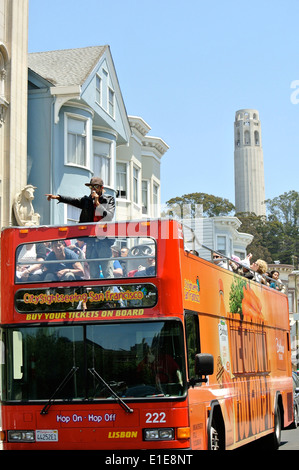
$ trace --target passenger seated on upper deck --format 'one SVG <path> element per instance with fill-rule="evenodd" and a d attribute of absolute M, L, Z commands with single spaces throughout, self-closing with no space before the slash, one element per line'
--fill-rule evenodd
<path fill-rule="evenodd" d="M 233 272 L 240 275 L 245 277 L 248 279 L 253 279 L 254 275 L 250 270 L 250 266 L 247 256 L 246 258 L 242 260 L 238 257 L 234 255 L 232 255 L 232 263 L 231 261 L 229 262 Z"/>
<path fill-rule="evenodd" d="M 238 256 L 233 255 L 231 256 L 232 262 L 230 259 L 229 261 L 229 265 L 231 269 L 234 273 L 238 273 L 238 275 L 241 268 L 241 264 L 240 266 L 241 260 Z"/>
<path fill-rule="evenodd" d="M 138 277 L 143 276 L 141 277 L 153 276 L 156 274 L 155 259 L 154 257 L 150 257 L 148 258 L 147 259 L 147 265 L 146 267 L 141 265 L 139 267 L 138 265 L 138 270 L 134 273 L 134 277 Z"/>
<path fill-rule="evenodd" d="M 46 246 L 42 243 L 38 243 L 34 244 L 27 244 L 22 246 L 17 255 L 17 263 L 23 263 L 21 264 L 17 264 L 16 276 L 19 282 L 25 282 L 38 281 L 42 274 L 42 270 L 43 264 L 38 262 L 45 261 L 46 255 Z M 27 263 L 29 264 L 22 264 Z"/>
<path fill-rule="evenodd" d="M 120 260 L 120 264 L 122 268 L 123 272 L 123 276 L 126 277 L 127 277 L 128 273 L 127 272 L 127 264 L 128 260 L 126 259 L 128 256 L 129 252 L 129 248 L 125 246 L 122 246 L 121 249 L 121 256 L 122 260 Z"/>
<path fill-rule="evenodd" d="M 116 277 L 122 277 L 123 275 L 123 270 L 119 260 L 117 260 L 117 259 L 113 261 L 113 276 Z M 117 245 L 113 245 L 111 246 L 112 256 L 113 258 L 120 257 L 121 253 L 120 249 Z"/>
<path fill-rule="evenodd" d="M 71 250 L 67 248 L 62 240 L 59 240 L 52 242 L 52 250 L 54 250 L 47 255 L 46 261 L 52 261 L 57 260 L 57 263 L 50 263 L 45 265 L 45 271 L 43 280 L 50 281 L 65 281 L 79 279 L 84 279 L 84 271 L 81 263 L 77 261 L 79 256 Z M 65 260 L 73 260 L 73 263 L 65 263 Z"/>
<path fill-rule="evenodd" d="M 250 266 L 249 263 L 244 260 L 242 260 L 241 263 L 241 268 L 239 272 L 239 274 L 243 276 L 247 279 L 253 279 L 254 277 L 254 273 L 250 270 Z"/>
<path fill-rule="evenodd" d="M 271 287 L 283 293 L 285 293 L 286 289 L 285 285 L 283 283 L 279 278 L 279 271 L 275 270 L 272 270 L 270 274 L 270 275 L 274 282 L 272 284 L 270 281 L 270 287 Z"/>
<path fill-rule="evenodd" d="M 255 272 L 254 276 L 254 280 L 261 283 L 266 285 L 268 283 L 263 275 L 267 272 L 267 263 L 263 260 L 259 259 L 255 262 L 254 262 L 250 265 L 250 269 L 251 269 Z"/>
<path fill-rule="evenodd" d="M 228 263 L 226 259 L 221 256 L 221 254 L 214 252 L 213 255 L 213 263 L 217 265 L 218 266 L 222 267 L 226 269 L 228 269 Z"/>
<path fill-rule="evenodd" d="M 86 260 L 86 243 L 84 239 L 77 239 L 77 241 L 73 244 L 68 245 L 67 248 L 75 252 L 80 260 Z M 84 279 L 89 279 L 90 277 L 90 272 L 89 265 L 87 261 L 83 261 L 85 262 L 81 262 L 84 270 Z"/>

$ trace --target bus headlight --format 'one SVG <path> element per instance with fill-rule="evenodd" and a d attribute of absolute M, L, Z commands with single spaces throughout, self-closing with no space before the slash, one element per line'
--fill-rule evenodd
<path fill-rule="evenodd" d="M 7 435 L 8 437 L 8 442 L 35 442 L 35 435 L 34 431 L 24 430 L 14 430 L 12 431 L 8 431 Z"/>
<path fill-rule="evenodd" d="M 148 429 L 144 429 L 143 432 L 144 440 L 147 441 L 168 440 L 173 440 L 174 438 L 174 428 L 150 428 Z"/>

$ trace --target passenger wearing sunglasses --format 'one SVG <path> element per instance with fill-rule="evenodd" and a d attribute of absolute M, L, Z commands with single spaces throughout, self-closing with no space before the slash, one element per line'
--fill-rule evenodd
<path fill-rule="evenodd" d="M 80 198 L 76 198 L 60 195 L 46 194 L 47 200 L 56 199 L 60 203 L 65 203 L 81 209 L 81 212 L 79 220 L 80 223 L 95 222 L 102 220 L 103 221 L 110 221 L 113 219 L 115 210 L 115 198 L 104 194 L 104 184 L 102 179 L 98 177 L 92 177 L 90 181 L 91 182 L 84 184 L 90 188 L 90 194 Z"/>
<path fill-rule="evenodd" d="M 228 264 L 226 259 L 225 258 L 221 256 L 221 254 L 214 252 L 213 255 L 213 263 L 217 265 L 218 266 L 222 267 L 226 269 L 228 268 Z"/>
<path fill-rule="evenodd" d="M 79 198 L 75 198 L 61 195 L 45 194 L 49 202 L 52 199 L 56 200 L 60 203 L 64 203 L 81 209 L 79 223 L 98 222 L 100 221 L 105 222 L 110 221 L 113 219 L 115 211 L 115 200 L 113 196 L 105 195 L 103 179 L 99 177 L 94 177 L 84 185 L 90 188 L 90 194 Z M 87 245 L 86 254 L 86 259 L 99 258 L 107 258 L 111 257 L 111 252 L 110 247 L 114 244 L 114 239 L 101 238 L 101 240 L 95 239 L 91 240 Z M 105 278 L 113 277 L 113 266 L 112 262 L 103 260 L 100 264 Z M 90 272 L 91 278 L 99 278 L 99 262 L 90 262 Z"/>

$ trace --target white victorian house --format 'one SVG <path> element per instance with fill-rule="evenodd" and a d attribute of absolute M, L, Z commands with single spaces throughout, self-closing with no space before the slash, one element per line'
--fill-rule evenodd
<path fill-rule="evenodd" d="M 241 221 L 237 217 L 231 216 L 217 216 L 213 217 L 205 217 L 194 219 L 185 220 L 184 223 L 186 226 L 185 231 L 185 245 L 187 250 L 196 250 L 200 257 L 209 260 L 211 259 L 211 252 L 204 248 L 203 246 L 207 247 L 212 251 L 214 250 L 223 254 L 229 258 L 233 255 L 237 256 L 241 259 L 245 258 L 247 253 L 246 249 L 253 239 L 253 235 L 247 233 L 243 233 L 238 231 L 241 225 Z M 195 238 L 192 233 L 191 229 L 195 232 Z"/>

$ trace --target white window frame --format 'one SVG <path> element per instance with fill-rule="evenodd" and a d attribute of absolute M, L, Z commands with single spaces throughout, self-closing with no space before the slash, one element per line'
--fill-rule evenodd
<path fill-rule="evenodd" d="M 241 260 L 245 258 L 246 256 L 246 252 L 242 250 L 235 249 L 233 254 L 236 256 L 238 256 Z"/>
<path fill-rule="evenodd" d="M 96 74 L 96 95 L 95 99 L 96 103 L 102 106 L 102 96 L 103 82 L 102 77 L 98 74 Z M 98 85 L 98 80 L 99 82 L 99 88 Z M 99 99 L 96 98 L 100 97 L 99 98 Z"/>
<path fill-rule="evenodd" d="M 81 209 L 75 207 L 67 204 L 65 206 L 65 216 L 66 222 L 64 222 L 68 225 L 74 225 L 78 223 L 79 221 L 81 210 Z"/>
<path fill-rule="evenodd" d="M 64 118 L 64 165 L 68 166 L 84 168 L 90 169 L 90 127 L 91 129 L 90 123 L 90 119 L 86 117 L 77 114 L 69 113 L 65 113 Z M 70 119 L 81 121 L 85 123 L 85 136 L 84 134 L 85 142 L 85 148 L 84 163 L 83 165 L 75 162 L 68 161 L 68 138 L 69 134 L 68 129 L 69 131 L 68 125 Z"/>
<path fill-rule="evenodd" d="M 107 93 L 108 93 L 107 98 L 107 110 L 109 115 L 113 118 L 115 117 L 115 92 L 111 86 L 108 86 Z M 112 98 L 112 102 L 110 99 L 110 92 L 111 94 Z"/>
<path fill-rule="evenodd" d="M 225 234 L 217 234 L 216 237 L 216 251 L 225 255 L 226 256 L 227 256 L 228 244 L 227 235 Z M 221 247 L 219 248 L 220 245 L 219 242 L 220 239 L 224 239 L 224 246 L 225 244 L 224 251 Z"/>
<path fill-rule="evenodd" d="M 140 178 L 140 168 L 135 165 L 133 165 L 132 172 L 132 202 L 138 205 L 139 203 L 139 198 Z"/>
<path fill-rule="evenodd" d="M 152 195 L 153 207 L 151 213 L 152 211 L 152 216 L 156 218 L 160 216 L 160 202 L 159 204 L 160 198 L 160 185 L 157 181 L 153 181 L 152 188 Z M 156 192 L 155 193 L 155 188 L 157 188 Z M 156 201 L 155 199 L 156 197 Z"/>
<path fill-rule="evenodd" d="M 111 140 L 106 139 L 94 136 L 93 139 L 93 144 L 96 140 L 96 142 L 101 142 L 105 143 L 109 145 L 109 152 L 106 157 L 106 155 L 96 155 L 95 152 L 95 145 L 93 145 L 93 170 L 95 175 L 100 177 L 103 178 L 105 187 L 106 186 L 112 186 L 113 182 L 112 181 L 112 144 Z M 102 172 L 95 169 L 95 160 L 96 156 L 98 156 L 107 159 L 108 163 L 108 171 L 109 175 L 107 181 L 106 175 L 102 174 Z"/>
<path fill-rule="evenodd" d="M 150 194 L 150 184 L 149 180 L 145 179 L 142 179 L 141 185 L 142 183 L 142 188 L 141 192 L 142 194 L 141 201 L 142 211 L 142 215 L 146 215 L 145 216 L 149 215 L 149 206 L 150 202 L 149 198 Z M 146 205 L 144 205 L 144 199 L 147 199 L 146 200 Z M 145 184 L 146 188 L 144 190 L 144 186 Z M 145 198 L 144 197 L 145 194 Z"/>
<path fill-rule="evenodd" d="M 125 179 L 126 189 L 125 187 L 126 194 L 124 197 L 120 196 L 116 197 L 119 199 L 123 201 L 128 201 L 129 199 L 129 166 L 128 162 L 124 161 L 117 161 L 116 164 L 116 182 L 115 186 L 117 191 L 119 191 L 118 182 L 118 173 L 119 175 L 118 169 L 118 165 L 123 164 L 121 165 L 125 165 Z"/>

